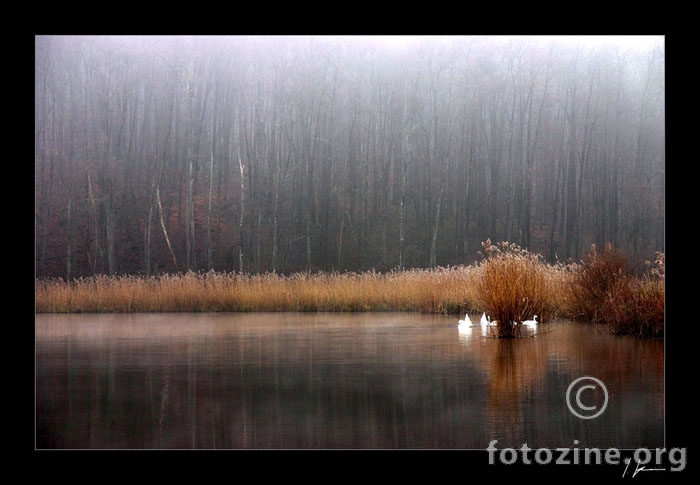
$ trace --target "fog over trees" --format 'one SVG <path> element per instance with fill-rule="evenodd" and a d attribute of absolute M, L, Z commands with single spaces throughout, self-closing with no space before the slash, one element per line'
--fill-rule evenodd
<path fill-rule="evenodd" d="M 259 272 L 337 271 L 442 266 L 473 263 L 483 240 L 510 241 L 553 260 L 579 259 L 594 245 L 610 243 L 643 260 L 664 249 L 665 173 L 665 77 L 663 37 L 641 49 L 613 43 L 588 43 L 544 37 L 424 37 L 389 43 L 362 37 L 309 36 L 147 37 L 38 36 L 35 40 L 35 264 L 37 276 L 73 277 L 92 274 L 157 273 L 192 270 Z"/>

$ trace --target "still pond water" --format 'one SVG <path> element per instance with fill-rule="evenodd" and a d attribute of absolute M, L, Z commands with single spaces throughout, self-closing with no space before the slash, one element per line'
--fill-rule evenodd
<path fill-rule="evenodd" d="M 485 449 L 493 438 L 500 447 L 550 447 L 648 448 L 664 446 L 664 342 L 608 335 L 589 325 L 566 322 L 545 323 L 526 331 L 526 339 L 500 340 L 484 336 L 479 326 L 460 334 L 456 317 L 405 313 L 315 314 L 282 313 L 222 314 L 103 314 L 35 315 L 36 448 L 124 449 L 241 448 L 363 449 Z M 609 398 L 603 414 L 591 420 L 572 415 L 566 400 L 568 386 L 580 376 L 594 376 L 605 384 Z M 579 394 L 581 405 L 600 408 L 606 402 L 600 388 L 587 388 Z"/>

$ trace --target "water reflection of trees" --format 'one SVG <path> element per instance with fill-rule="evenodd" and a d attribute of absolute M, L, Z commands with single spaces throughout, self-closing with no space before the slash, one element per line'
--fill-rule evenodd
<path fill-rule="evenodd" d="M 477 337 L 465 343 L 455 329 L 437 330 L 429 338 L 417 327 L 402 327 L 400 336 L 393 328 L 371 325 L 327 327 L 299 332 L 273 319 L 263 324 L 246 326 L 233 333 L 228 323 L 206 323 L 191 335 L 180 326 L 164 321 L 143 327 L 122 321 L 113 339 L 104 339 L 109 332 L 98 325 L 71 334 L 52 327 L 36 348 L 39 355 L 51 352 L 52 366 L 37 370 L 37 409 L 45 445 L 95 447 L 152 448 L 345 448 L 480 448 L 491 435 L 503 446 L 548 446 L 572 444 L 569 436 L 579 439 L 599 440 L 604 427 L 619 429 L 620 439 L 636 445 L 639 438 L 659 436 L 653 420 L 663 421 L 663 343 L 577 331 L 578 326 L 515 341 Z M 595 375 L 607 384 L 614 401 L 598 427 L 585 427 L 562 406 L 563 392 L 571 380 L 582 375 Z M 652 421 L 646 430 L 638 424 Z"/>

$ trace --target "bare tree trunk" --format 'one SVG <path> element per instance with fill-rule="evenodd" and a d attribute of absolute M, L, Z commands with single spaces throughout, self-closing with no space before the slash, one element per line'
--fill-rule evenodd
<path fill-rule="evenodd" d="M 440 188 L 437 201 L 436 212 L 432 230 L 432 234 L 430 254 L 430 267 L 435 267 L 437 264 L 437 244 L 441 213 L 442 204 L 442 200 L 444 196 L 447 175 L 450 163 L 448 158 L 443 164 L 440 180 Z"/>
<path fill-rule="evenodd" d="M 94 254 L 92 264 L 92 269 L 93 273 L 96 273 L 97 267 L 97 261 L 100 253 L 99 242 L 98 217 L 97 207 L 95 199 L 93 193 L 92 189 L 92 185 L 89 173 L 87 175 L 88 188 L 88 192 L 90 200 L 90 208 L 89 212 L 91 212 L 94 223 Z"/>
<path fill-rule="evenodd" d="M 441 208 L 441 203 L 443 194 L 443 190 L 441 186 L 439 197 L 437 203 L 436 213 L 435 218 L 433 225 L 431 242 L 430 255 L 429 266 L 434 268 L 437 264 L 436 258 L 437 243 L 437 239 L 439 227 L 439 223 Z"/>
<path fill-rule="evenodd" d="M 145 273 L 147 277 L 151 275 L 152 263 L 151 258 L 152 223 L 154 208 L 157 198 L 159 210 L 160 208 L 160 201 L 158 192 L 158 186 L 156 180 L 156 174 L 154 177 L 151 186 L 149 205 L 144 237 L 145 250 L 144 251 L 144 265 Z M 167 230 L 163 232 L 167 234 Z"/>
<path fill-rule="evenodd" d="M 55 102 L 51 110 L 48 105 L 49 93 L 49 81 L 51 74 L 48 51 L 43 50 L 50 48 L 50 41 L 46 39 L 37 37 L 35 56 L 36 68 L 36 77 L 42 81 L 35 88 L 35 104 L 39 109 L 36 113 L 36 132 L 35 145 L 40 162 L 39 169 L 39 178 L 40 182 L 39 191 L 38 210 L 35 216 L 38 257 L 38 274 L 44 274 L 46 270 L 47 241 L 49 222 L 49 190 L 51 186 L 47 181 L 51 180 L 46 175 L 46 168 L 49 149 L 49 138 L 48 128 L 50 111 L 56 116 Z"/>
<path fill-rule="evenodd" d="M 278 166 L 276 172 L 274 185 L 275 187 L 273 213 L 273 235 L 272 258 L 272 272 L 275 273 L 277 269 L 278 245 L 278 222 L 279 200 L 280 171 L 279 160 L 278 159 Z"/>
<path fill-rule="evenodd" d="M 212 140 L 210 153 L 209 174 L 209 181 L 207 207 L 206 228 L 207 263 L 207 269 L 213 269 L 212 255 L 213 251 L 212 246 L 212 237 L 211 233 L 212 217 L 212 209 L 214 169 L 214 151 L 215 135 L 216 131 L 214 126 L 212 136 Z"/>
<path fill-rule="evenodd" d="M 338 244 L 337 255 L 337 269 L 342 271 L 342 258 L 343 238 L 345 218 L 345 214 L 348 212 L 344 212 L 341 217 L 341 222 L 339 232 Z"/>
<path fill-rule="evenodd" d="M 194 65 L 190 61 L 186 73 L 187 119 L 186 153 L 187 159 L 187 188 L 185 210 L 185 232 L 186 254 L 186 264 L 188 269 L 196 269 L 195 236 L 194 211 L 194 157 L 198 156 L 198 149 L 193 151 L 193 143 L 197 140 L 197 147 L 200 145 L 198 140 L 200 133 L 195 136 L 195 130 L 194 126 L 195 120 L 193 103 L 194 89 L 192 85 L 194 81 Z"/>
<path fill-rule="evenodd" d="M 575 258 L 578 245 L 578 235 L 577 233 L 578 223 L 577 219 L 579 210 L 578 211 L 577 176 L 577 166 L 576 147 L 577 129 L 575 108 L 572 108 L 569 142 L 568 165 L 566 180 L 566 209 L 565 213 L 566 219 L 566 257 Z"/>
<path fill-rule="evenodd" d="M 245 201 L 245 167 L 240 157 L 238 159 L 239 163 L 240 177 L 240 206 L 239 229 L 238 261 L 239 263 L 239 272 L 243 274 L 244 268 L 243 239 L 244 237 L 244 223 Z"/>
<path fill-rule="evenodd" d="M 152 201 L 149 206 L 145 230 L 144 251 L 144 264 L 146 277 L 149 277 L 151 274 L 151 254 L 150 250 L 151 244 L 151 230 L 152 224 L 153 206 Z"/>
<path fill-rule="evenodd" d="M 309 216 L 306 220 L 306 229 L 305 233 L 306 245 L 306 264 L 307 272 L 311 272 L 311 221 Z"/>
<path fill-rule="evenodd" d="M 71 279 L 72 261 L 74 249 L 73 246 L 73 230 L 71 209 L 72 205 L 72 197 L 69 197 L 67 204 L 66 236 L 66 279 Z"/>
<path fill-rule="evenodd" d="M 109 162 L 112 151 L 112 125 L 111 118 L 112 78 L 113 72 L 110 64 L 107 70 L 107 75 L 103 110 L 104 110 L 102 122 L 104 144 L 102 156 L 102 162 L 98 179 L 100 188 L 103 194 L 100 200 L 106 240 L 106 247 L 108 268 L 109 274 L 114 274 L 115 269 L 115 258 L 114 251 L 115 245 L 114 194 L 113 188 L 114 182 L 109 170 Z"/>
<path fill-rule="evenodd" d="M 175 269 L 177 272 L 178 268 L 176 258 L 174 253 L 172 247 L 165 224 L 163 211 L 160 196 L 159 187 L 156 186 L 156 198 L 159 211 L 160 221 L 162 230 L 169 250 L 172 258 Z"/>
<path fill-rule="evenodd" d="M 106 236 L 107 256 L 109 275 L 114 274 L 116 270 L 115 247 L 115 228 L 116 226 L 115 215 L 113 190 L 111 181 L 108 181 L 109 188 L 106 192 L 104 207 L 105 230 Z"/>
<path fill-rule="evenodd" d="M 406 183 L 406 178 L 407 164 L 404 160 L 402 163 L 401 188 L 399 214 L 399 269 L 403 271 L 405 264 L 405 205 Z"/>
<path fill-rule="evenodd" d="M 186 249 L 186 265 L 188 269 L 192 269 L 196 267 L 196 259 L 194 253 L 195 249 L 194 230 L 194 218 L 193 195 L 193 186 L 194 182 L 193 171 L 193 162 L 191 158 L 188 161 L 187 186 L 186 206 L 185 217 L 186 231 L 185 229 Z"/>

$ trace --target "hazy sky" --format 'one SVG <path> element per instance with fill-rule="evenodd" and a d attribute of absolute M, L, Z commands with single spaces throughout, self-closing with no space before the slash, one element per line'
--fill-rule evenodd
<path fill-rule="evenodd" d="M 492 36 L 475 36 L 481 38 L 522 40 L 547 42 L 554 41 L 561 44 L 595 48 L 605 46 L 616 46 L 623 49 L 640 50 L 647 50 L 654 45 L 663 45 L 664 36 L 660 35 L 530 35 L 519 36 L 499 35 Z M 461 36 L 438 35 L 433 36 L 393 35 L 375 35 L 373 36 L 361 36 L 376 44 L 394 50 L 401 50 L 415 45 L 426 38 L 437 39 L 453 40 Z M 465 40 L 471 36 L 464 36 Z"/>

